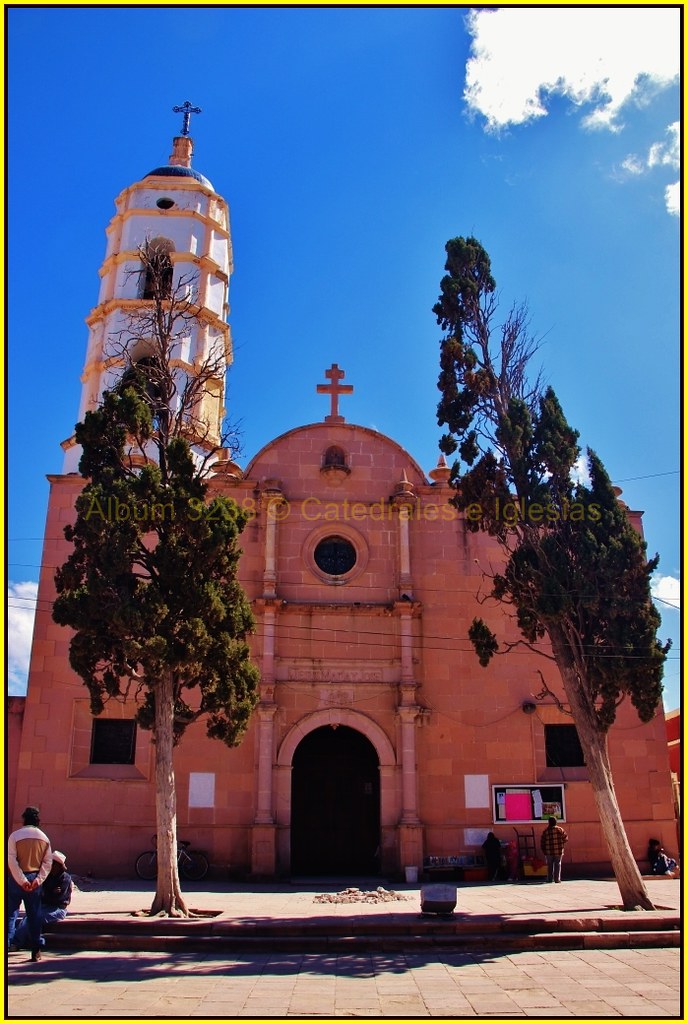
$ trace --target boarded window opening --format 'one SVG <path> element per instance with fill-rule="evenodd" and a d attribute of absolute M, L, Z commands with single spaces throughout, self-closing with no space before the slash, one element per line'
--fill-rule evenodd
<path fill-rule="evenodd" d="M 134 764 L 135 760 L 136 738 L 136 720 L 102 719 L 94 719 L 92 727 L 90 764 Z"/>
<path fill-rule="evenodd" d="M 546 763 L 547 767 L 577 767 L 585 765 L 584 757 L 575 725 L 562 724 L 545 725 L 545 741 Z"/>

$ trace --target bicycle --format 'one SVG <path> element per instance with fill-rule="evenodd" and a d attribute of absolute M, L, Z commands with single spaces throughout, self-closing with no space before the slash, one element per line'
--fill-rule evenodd
<path fill-rule="evenodd" d="M 200 881 L 207 875 L 209 868 L 209 863 L 205 854 L 199 851 L 190 851 L 190 841 L 178 840 L 177 862 L 180 875 L 188 881 Z M 140 854 L 135 861 L 135 870 L 138 878 L 148 881 L 157 879 L 157 848 Z M 157 836 L 152 836 L 152 843 L 157 847 Z"/>

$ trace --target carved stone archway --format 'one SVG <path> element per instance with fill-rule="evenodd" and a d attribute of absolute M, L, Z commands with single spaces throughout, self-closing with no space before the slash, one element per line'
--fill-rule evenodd
<path fill-rule="evenodd" d="M 362 733 L 370 742 L 377 753 L 380 775 L 380 821 L 381 843 L 380 857 L 382 872 L 390 872 L 398 867 L 397 838 L 397 826 L 400 804 L 397 789 L 397 762 L 393 746 L 387 735 L 377 723 L 362 713 L 346 708 L 328 708 L 305 716 L 292 726 L 280 745 L 277 754 L 275 785 L 275 807 L 278 836 L 277 861 L 279 873 L 290 873 L 291 830 L 291 776 L 294 753 L 302 739 L 314 730 L 326 725 L 343 725 Z"/>

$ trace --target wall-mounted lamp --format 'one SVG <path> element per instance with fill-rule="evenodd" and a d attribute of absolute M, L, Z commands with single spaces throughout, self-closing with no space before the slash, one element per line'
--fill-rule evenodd
<path fill-rule="evenodd" d="M 536 710 L 536 704 L 530 701 L 524 701 L 521 706 L 523 712 L 528 715 L 533 714 Z"/>

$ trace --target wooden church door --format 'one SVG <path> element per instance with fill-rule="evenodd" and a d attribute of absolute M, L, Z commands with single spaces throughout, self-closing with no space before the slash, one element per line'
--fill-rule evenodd
<path fill-rule="evenodd" d="M 347 726 L 325 726 L 314 730 L 303 739 L 295 751 L 292 765 L 291 874 L 325 875 L 330 874 L 375 874 L 379 872 L 380 816 L 380 794 L 379 761 L 374 747 L 363 734 Z"/>

